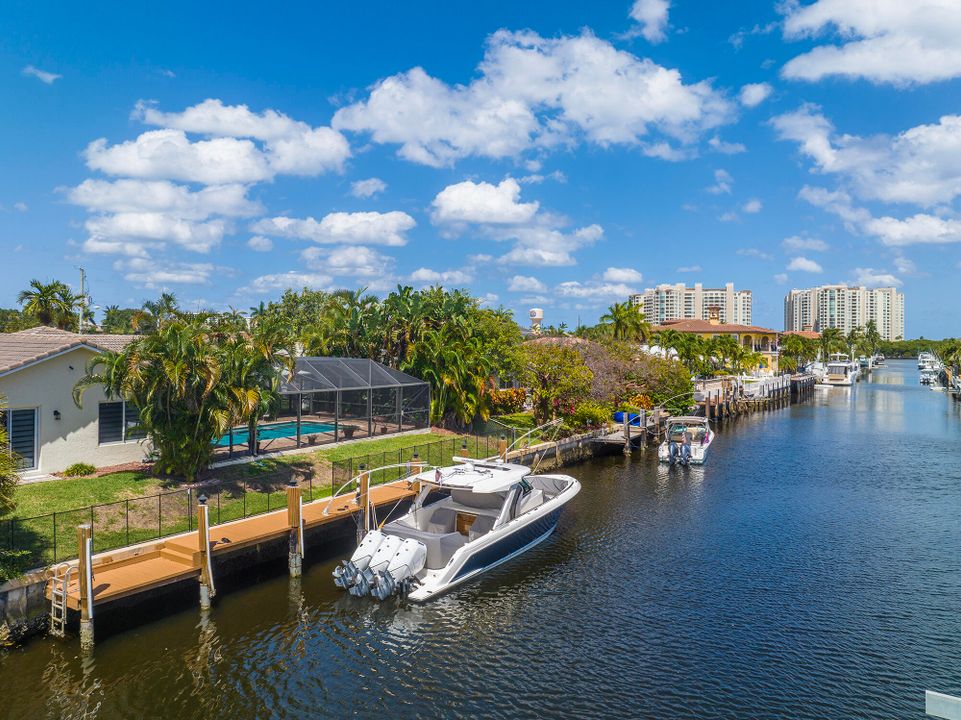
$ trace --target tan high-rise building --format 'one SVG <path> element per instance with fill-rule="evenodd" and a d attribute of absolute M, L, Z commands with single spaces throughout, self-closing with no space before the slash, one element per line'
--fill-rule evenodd
<path fill-rule="evenodd" d="M 808 289 L 792 289 L 784 299 L 785 331 L 813 330 L 818 331 L 832 327 L 840 328 L 844 334 L 856 328 L 863 328 L 869 321 L 873 320 L 883 340 L 904 339 L 904 295 L 894 287 L 878 288 L 854 287 L 843 285 L 826 285 Z"/>
<path fill-rule="evenodd" d="M 688 319 L 709 320 L 710 308 L 718 308 L 720 321 L 724 323 L 752 325 L 752 294 L 750 290 L 734 290 L 734 283 L 727 283 L 724 288 L 705 288 L 698 282 L 692 288 L 681 284 L 663 284 L 640 293 L 630 296 L 631 305 L 640 306 L 648 322 L 659 324 L 673 320 Z"/>

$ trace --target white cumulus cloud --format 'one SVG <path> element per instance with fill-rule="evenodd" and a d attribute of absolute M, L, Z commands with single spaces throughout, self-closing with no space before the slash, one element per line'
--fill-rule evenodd
<path fill-rule="evenodd" d="M 754 198 L 747 201 L 742 207 L 743 212 L 750 214 L 754 214 L 758 213 L 762 210 L 763 206 L 762 201 L 758 199 Z"/>
<path fill-rule="evenodd" d="M 797 2 L 785 2 L 784 36 L 789 39 L 803 39 L 827 35 L 833 28 L 840 44 L 822 44 L 790 60 L 782 70 L 785 77 L 798 80 L 816 81 L 832 76 L 894 84 L 929 83 L 961 76 L 961 11 L 956 0 L 818 0 L 805 6 Z"/>
<path fill-rule="evenodd" d="M 269 238 L 263 236 L 255 235 L 248 240 L 247 245 L 253 250 L 259 252 L 268 252 L 272 250 L 274 246 L 273 241 Z"/>
<path fill-rule="evenodd" d="M 786 250 L 797 251 L 805 250 L 822 252 L 829 250 L 829 245 L 824 241 L 820 239 L 797 236 L 792 236 L 782 240 L 782 245 Z"/>
<path fill-rule="evenodd" d="M 456 269 L 443 271 L 439 271 L 424 267 L 421 267 L 409 275 L 409 280 L 415 283 L 430 285 L 463 286 L 473 281 L 473 274 L 469 271 L 465 269 Z"/>
<path fill-rule="evenodd" d="M 547 291 L 546 285 L 535 277 L 531 276 L 515 275 L 509 280 L 508 289 L 513 292 L 533 292 L 537 293 Z"/>
<path fill-rule="evenodd" d="M 635 0 L 628 15 L 640 25 L 639 32 L 645 39 L 652 43 L 658 43 L 666 40 L 666 30 L 669 18 L 670 0 Z"/>
<path fill-rule="evenodd" d="M 769 97 L 773 90 L 772 86 L 768 83 L 762 82 L 760 83 L 752 83 L 742 86 L 739 95 L 740 102 L 747 107 L 755 107 Z"/>
<path fill-rule="evenodd" d="M 351 195 L 358 198 L 369 198 L 385 191 L 388 185 L 379 178 L 374 177 L 366 179 L 355 181 L 351 183 Z"/>
<path fill-rule="evenodd" d="M 239 289 L 239 293 L 246 294 L 266 295 L 289 289 L 298 290 L 305 288 L 317 290 L 329 290 L 334 279 L 330 276 L 319 273 L 307 273 L 299 271 L 289 271 L 284 273 L 262 275 L 254 279 L 249 285 Z"/>
<path fill-rule="evenodd" d="M 254 232 L 275 236 L 302 239 L 324 244 L 345 244 L 403 246 L 407 243 L 406 233 L 417 225 L 410 215 L 400 211 L 384 212 L 358 212 L 354 213 L 340 212 L 329 213 L 319 221 L 311 217 L 300 219 L 283 216 L 262 219 L 251 226 Z"/>
<path fill-rule="evenodd" d="M 499 31 L 490 36 L 477 78 L 465 85 L 450 85 L 417 68 L 382 79 L 371 88 L 367 98 L 336 111 L 332 124 L 335 129 L 368 133 L 375 143 L 398 145 L 401 158 L 439 168 L 471 155 L 493 158 L 515 157 L 531 149 L 543 150 L 584 140 L 602 146 L 621 144 L 636 146 L 645 154 L 674 160 L 684 155 L 677 147 L 693 143 L 706 131 L 733 118 L 733 104 L 707 82 L 685 84 L 679 72 L 635 56 L 586 31 L 580 35 L 546 39 L 536 33 Z"/>
<path fill-rule="evenodd" d="M 366 279 L 373 278 L 382 278 L 388 275 L 394 259 L 374 249 L 362 246 L 340 246 L 332 248 L 308 247 L 301 254 L 308 267 L 335 276 L 349 276 Z"/>
<path fill-rule="evenodd" d="M 602 280 L 613 283 L 618 283 L 641 282 L 643 278 L 642 274 L 638 271 L 632 268 L 626 267 L 609 267 L 603 272 Z"/>
<path fill-rule="evenodd" d="M 508 178 L 496 185 L 485 182 L 476 183 L 470 180 L 447 186 L 436 196 L 432 204 L 433 208 L 432 219 L 435 223 L 474 223 L 515 224 L 531 221 L 540 206 L 537 202 L 519 203 L 520 185 L 512 178 Z"/>
<path fill-rule="evenodd" d="M 798 271 L 814 273 L 820 273 L 824 271 L 821 265 L 814 261 L 802 256 L 799 256 L 792 259 L 789 263 L 786 269 L 792 271 Z"/>
<path fill-rule="evenodd" d="M 854 284 L 869 287 L 898 287 L 903 284 L 901 280 L 892 274 L 881 270 L 876 270 L 872 268 L 863 268 L 859 267 L 854 269 L 855 277 Z"/>

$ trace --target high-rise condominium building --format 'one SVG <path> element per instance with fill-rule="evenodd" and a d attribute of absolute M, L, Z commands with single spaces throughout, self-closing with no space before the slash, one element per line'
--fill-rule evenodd
<path fill-rule="evenodd" d="M 835 327 L 846 333 L 855 328 L 864 327 L 868 322 L 873 320 L 882 338 L 888 340 L 904 338 L 904 295 L 893 287 L 883 288 L 851 287 L 844 285 L 826 285 L 808 289 L 792 289 L 784 300 L 785 330 L 789 331 L 810 330 L 821 331 L 826 328 Z"/>
<path fill-rule="evenodd" d="M 703 288 L 702 284 L 697 283 L 692 287 L 687 287 L 683 284 L 663 284 L 640 293 L 630 296 L 631 305 L 640 306 L 647 320 L 654 324 L 660 324 L 670 320 L 689 319 L 709 320 L 709 308 L 718 307 L 720 322 L 747 325 L 752 325 L 752 295 L 750 290 L 741 290 L 735 291 L 733 283 L 727 283 L 724 288 Z"/>

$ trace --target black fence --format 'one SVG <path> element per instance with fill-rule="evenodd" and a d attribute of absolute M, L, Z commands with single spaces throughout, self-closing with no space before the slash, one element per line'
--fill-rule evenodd
<path fill-rule="evenodd" d="M 347 485 L 364 469 L 372 471 L 387 465 L 400 466 L 371 473 L 371 485 L 389 482 L 406 476 L 415 457 L 422 464 L 435 466 L 450 465 L 454 456 L 482 458 L 496 456 L 502 433 L 479 435 L 454 435 L 399 449 L 358 455 L 331 463 L 329 473 L 315 466 L 267 459 L 223 469 L 233 475 L 208 480 L 203 485 L 27 518 L 0 519 L 0 551 L 6 551 L 8 566 L 24 571 L 77 557 L 77 526 L 86 522 L 92 526 L 94 552 L 100 552 L 195 530 L 198 499 L 203 495 L 207 500 L 211 526 L 286 508 L 286 487 L 292 483 L 300 487 L 305 503 L 351 489 Z M 509 444 L 515 437 L 506 431 L 503 436 Z"/>

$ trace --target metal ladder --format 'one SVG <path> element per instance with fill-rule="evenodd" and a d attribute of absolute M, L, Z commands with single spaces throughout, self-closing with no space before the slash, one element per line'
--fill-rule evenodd
<path fill-rule="evenodd" d="M 75 565 L 65 562 L 55 566 L 51 580 L 51 596 L 50 631 L 52 635 L 62 638 L 66 636 L 67 614 L 67 604 L 68 590 L 71 578 L 76 569 Z"/>

